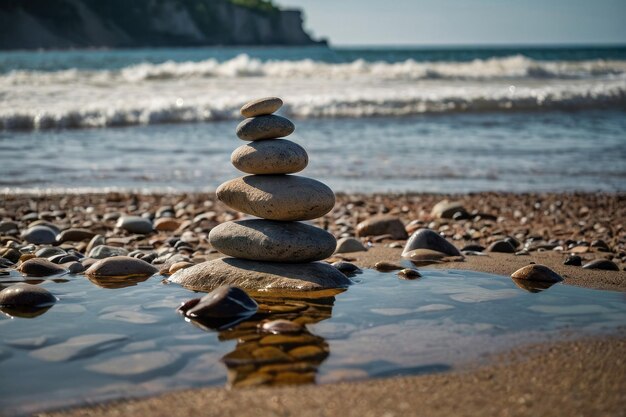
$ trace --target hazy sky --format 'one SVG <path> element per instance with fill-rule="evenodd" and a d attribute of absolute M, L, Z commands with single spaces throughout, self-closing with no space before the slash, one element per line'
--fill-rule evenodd
<path fill-rule="evenodd" d="M 328 37 L 334 45 L 414 44 L 502 44 L 619 43 L 626 44 L 626 0 L 273 0 L 280 6 L 302 8 L 305 13 L 305 26 L 317 37 Z"/>

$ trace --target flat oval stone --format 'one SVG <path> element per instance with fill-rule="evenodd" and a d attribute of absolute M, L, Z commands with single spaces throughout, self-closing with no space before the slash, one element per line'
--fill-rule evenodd
<path fill-rule="evenodd" d="M 239 138 L 243 140 L 252 141 L 263 139 L 272 139 L 287 136 L 294 132 L 295 128 L 294 124 L 289 120 L 283 117 L 275 115 L 264 115 L 243 120 L 236 128 L 236 133 Z"/>
<path fill-rule="evenodd" d="M 285 222 L 257 219 L 224 222 L 211 230 L 209 236 L 209 240 L 212 246 L 221 253 L 233 257 L 261 261 L 284 262 L 292 263 L 317 261 L 331 256 L 335 249 L 336 242 L 333 235 L 322 229 L 299 222 Z"/>
<path fill-rule="evenodd" d="M 58 232 L 46 226 L 41 225 L 37 226 L 31 227 L 24 231 L 21 237 L 29 243 L 37 244 L 51 244 L 56 242 L 56 236 Z"/>
<path fill-rule="evenodd" d="M 99 260 L 88 268 L 85 272 L 85 275 L 91 278 L 116 277 L 148 277 L 153 275 L 158 272 L 157 268 L 150 264 L 140 259 L 126 256 L 114 256 Z"/>
<path fill-rule="evenodd" d="M 430 229 L 420 229 L 413 233 L 413 235 L 408 240 L 402 253 L 403 257 L 408 258 L 411 252 L 417 249 L 426 249 L 442 253 L 449 256 L 461 256 L 461 254 L 457 248 L 436 232 Z"/>
<path fill-rule="evenodd" d="M 583 268 L 587 269 L 608 270 L 619 271 L 619 267 L 614 262 L 607 259 L 597 259 L 583 265 Z"/>
<path fill-rule="evenodd" d="M 0 291 L 0 306 L 19 308 L 42 308 L 53 304 L 58 300 L 50 292 L 43 288 L 36 285 L 22 283 L 18 283 L 10 286 Z"/>
<path fill-rule="evenodd" d="M 117 256 L 124 256 L 128 254 L 128 251 L 125 249 L 120 247 L 116 247 L 105 245 L 99 245 L 92 248 L 88 253 L 88 257 L 96 259 L 103 259 L 108 257 Z"/>
<path fill-rule="evenodd" d="M 118 220 L 115 227 L 121 228 L 131 233 L 140 234 L 148 234 L 154 231 L 152 223 L 149 219 L 137 216 L 121 216 Z"/>
<path fill-rule="evenodd" d="M 299 264 L 290 264 L 271 262 L 263 262 L 232 258 L 221 258 L 198 264 L 192 267 L 180 270 L 170 277 L 168 281 L 180 284 L 189 289 L 200 291 L 210 291 L 222 285 L 229 285 L 252 291 L 287 291 L 300 292 L 342 288 L 346 288 L 351 282 L 346 276 L 329 264 L 318 262 Z"/>
<path fill-rule="evenodd" d="M 356 229 L 357 235 L 361 237 L 368 236 L 390 235 L 391 239 L 402 240 L 408 238 L 404 225 L 399 218 L 388 215 L 377 215 L 359 223 Z"/>
<path fill-rule="evenodd" d="M 77 228 L 70 228 L 59 233 L 56 237 L 57 243 L 74 242 L 79 242 L 85 240 L 90 240 L 97 234 L 89 230 Z"/>
<path fill-rule="evenodd" d="M 522 280 L 535 281 L 550 282 L 554 283 L 562 281 L 564 279 L 561 276 L 546 266 L 538 264 L 530 264 L 515 271 L 511 276 L 514 280 Z"/>
<path fill-rule="evenodd" d="M 331 189 L 321 182 L 305 177 L 289 175 L 250 175 L 231 180 L 219 186 L 216 192 L 218 199 L 235 210 L 266 219 L 273 220 L 293 221 L 314 219 L 323 216 L 333 208 L 335 201 L 335 196 Z"/>
<path fill-rule="evenodd" d="M 280 98 L 276 97 L 267 97 L 251 101 L 243 105 L 240 110 L 242 116 L 247 118 L 264 115 L 268 115 L 274 113 L 283 106 L 283 102 Z"/>
<path fill-rule="evenodd" d="M 42 277 L 59 274 L 67 271 L 61 266 L 56 264 L 45 258 L 32 258 L 22 263 L 18 268 L 20 272 L 28 276 L 38 277 Z"/>
<path fill-rule="evenodd" d="M 283 139 L 274 139 L 272 140 L 258 140 L 241 146 L 234 150 L 231 156 L 231 163 L 239 170 L 251 174 L 286 174 L 295 173 L 303 170 L 308 165 L 308 156 L 304 148 L 297 144 L 291 141 Z"/>

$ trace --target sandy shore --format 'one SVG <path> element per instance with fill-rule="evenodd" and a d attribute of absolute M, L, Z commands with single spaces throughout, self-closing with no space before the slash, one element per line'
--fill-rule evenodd
<path fill-rule="evenodd" d="M 626 408 L 626 334 L 521 348 L 509 354 L 494 357 L 488 366 L 464 369 L 442 374 L 309 386 L 245 389 L 229 391 L 221 388 L 190 390 L 166 394 L 147 399 L 122 401 L 89 408 L 80 408 L 47 415 L 90 416 L 135 415 L 157 416 L 186 415 L 359 415 L 428 415 L 432 416 L 469 415 L 537 416 L 544 415 L 623 415 Z M 519 268 L 533 262 L 547 265 L 565 278 L 564 284 L 626 292 L 626 194 L 531 194 L 481 193 L 465 195 L 339 195 L 335 209 L 317 223 L 338 236 L 354 235 L 358 223 L 379 214 L 395 216 L 411 231 L 426 226 L 445 236 L 460 249 L 469 244 L 488 246 L 491 242 L 509 236 L 529 245 L 528 255 L 488 252 L 485 256 L 466 256 L 463 261 L 429 265 L 424 268 L 469 269 L 507 276 Z M 23 219 L 39 212 L 40 218 L 64 227 L 83 227 L 105 235 L 108 244 L 134 249 L 160 246 L 168 237 L 186 234 L 193 247 L 181 250 L 194 263 L 221 256 L 208 246 L 208 230 L 221 222 L 234 219 L 239 215 L 221 204 L 210 194 L 174 195 L 131 195 L 115 193 L 111 194 L 56 196 L 5 196 L 0 218 L 14 221 L 23 226 Z M 116 213 L 146 214 L 170 207 L 181 227 L 175 231 L 163 231 L 144 237 L 134 237 L 114 228 Z M 368 251 L 342 254 L 333 258 L 348 260 L 363 268 L 370 268 L 380 261 L 400 263 L 403 241 L 371 236 L 361 240 L 372 247 Z M 597 259 L 610 259 L 619 267 L 619 271 L 591 270 L 562 264 L 574 246 L 585 262 Z M 441 219 L 431 214 L 432 207 L 443 199 L 459 201 L 471 216 L 464 220 Z M 86 249 L 86 241 L 75 245 L 76 250 Z"/>
<path fill-rule="evenodd" d="M 502 416 L 623 416 L 626 409 L 626 334 L 614 337 L 531 346 L 494 358 L 493 365 L 449 373 L 412 377 L 404 377 L 322 385 L 228 390 L 217 388 L 199 389 L 174 392 L 147 399 L 120 401 L 98 406 L 74 409 L 58 413 L 46 413 L 41 416 L 165 416 L 332 416 L 474 416 L 479 415 Z"/>

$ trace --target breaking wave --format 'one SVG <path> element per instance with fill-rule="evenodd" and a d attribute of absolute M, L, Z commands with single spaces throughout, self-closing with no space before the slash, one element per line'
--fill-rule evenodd
<path fill-rule="evenodd" d="M 167 62 L 159 64 L 142 63 L 115 70 L 13 71 L 0 75 L 0 130 L 17 130 L 103 127 L 173 123 L 206 122 L 239 118 L 238 109 L 248 99 L 266 95 L 281 95 L 288 104 L 282 110 L 285 115 L 296 117 L 389 117 L 433 113 L 568 110 L 607 108 L 626 109 L 626 61 L 613 60 L 565 61 L 537 61 L 521 55 L 465 62 L 420 62 L 413 60 L 393 63 L 358 60 L 348 63 L 328 63 L 306 59 L 297 61 L 264 61 L 240 55 L 228 61 L 208 60 L 197 62 Z"/>

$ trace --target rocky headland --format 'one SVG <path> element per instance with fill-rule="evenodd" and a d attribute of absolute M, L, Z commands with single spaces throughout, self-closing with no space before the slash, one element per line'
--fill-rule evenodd
<path fill-rule="evenodd" d="M 0 49 L 48 49 L 206 46 L 263 45 L 322 45 L 327 42 L 313 40 L 303 29 L 302 11 L 298 10 L 282 10 L 265 0 L 137 0 L 129 3 L 123 0 L 100 1 L 96 0 L 11 0 L 0 3 Z"/>

